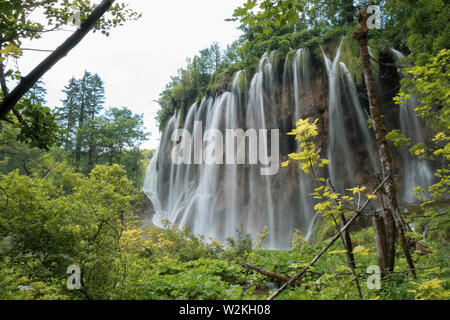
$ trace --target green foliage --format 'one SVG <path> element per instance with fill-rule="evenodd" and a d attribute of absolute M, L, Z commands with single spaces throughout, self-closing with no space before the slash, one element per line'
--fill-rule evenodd
<path fill-rule="evenodd" d="M 269 35 L 274 28 L 283 27 L 288 24 L 295 24 L 299 19 L 299 13 L 303 10 L 305 5 L 304 1 L 289 0 L 277 1 L 266 1 L 248 0 L 242 7 L 238 7 L 234 12 L 232 20 L 233 21 L 239 20 L 242 24 L 245 24 L 252 28 L 256 28 L 261 29 L 263 34 Z"/>
<path fill-rule="evenodd" d="M 448 74 L 448 66 L 450 63 L 450 49 L 443 49 L 434 57 L 429 60 L 425 65 L 409 67 L 402 70 L 406 76 L 402 82 L 402 90 L 394 100 L 399 104 L 406 100 L 409 100 L 413 94 L 418 97 L 419 106 L 416 111 L 418 115 L 426 120 L 437 129 L 448 129 L 450 122 L 450 113 L 449 109 L 450 101 L 450 84 Z"/>
<path fill-rule="evenodd" d="M 128 177 L 132 179 L 136 186 L 141 186 L 145 165 L 150 158 L 143 155 L 139 149 L 140 144 L 150 135 L 144 131 L 143 116 L 134 114 L 127 108 L 109 108 L 102 114 L 105 96 L 103 82 L 99 75 L 86 71 L 81 79 L 72 78 L 63 91 L 67 97 L 62 101 L 62 107 L 57 108 L 57 117 L 60 127 L 64 128 L 64 133 L 61 139 L 68 157 L 72 159 L 74 166 L 81 172 L 87 174 L 97 164 L 108 164 L 119 163 L 126 167 Z"/>
<path fill-rule="evenodd" d="M 400 130 L 396 129 L 393 130 L 392 130 L 386 135 L 386 139 L 394 144 L 394 146 L 399 147 L 406 147 L 410 146 L 411 142 L 411 139 L 402 134 Z"/>
<path fill-rule="evenodd" d="M 241 235 L 240 240 L 230 240 L 226 246 L 214 240 L 192 234 L 188 228 L 181 229 L 167 223 L 163 230 L 154 226 L 142 227 L 133 212 L 140 196 L 125 176 L 124 169 L 116 165 L 109 167 L 97 166 L 87 178 L 75 172 L 66 164 L 53 166 L 46 178 L 21 176 L 15 171 L 0 177 L 0 297 L 5 299 L 262 299 L 269 294 L 273 285 L 282 283 L 235 263 L 244 261 L 280 274 L 291 275 L 307 264 L 323 246 L 324 242 L 309 244 L 298 231 L 293 233 L 291 250 L 265 250 L 247 236 Z M 443 240 L 434 225 L 441 225 L 448 219 L 445 215 L 421 217 L 423 213 L 412 211 L 405 218 L 413 221 L 418 229 L 429 226 L 426 243 L 430 251 L 425 258 L 416 254 L 416 267 L 430 268 L 418 271 L 419 279 L 413 283 L 404 273 L 392 274 L 383 281 L 381 291 L 367 289 L 365 269 L 377 261 L 372 228 L 354 233 L 354 253 L 365 299 L 448 299 L 448 240 Z M 352 276 L 349 272 L 342 244 L 336 243 L 329 254 L 324 255 L 302 279 L 304 285 L 286 291 L 278 298 L 285 299 L 358 299 Z M 81 265 L 83 279 L 82 290 L 66 290 L 65 283 L 67 278 L 66 267 L 73 264 Z M 406 261 L 400 258 L 396 271 L 408 269 Z M 364 192 L 363 188 L 356 188 L 355 195 Z M 259 237 L 262 241 L 268 233 L 263 231 Z"/>
<path fill-rule="evenodd" d="M 73 152 L 76 167 L 79 169 L 82 149 L 88 149 L 88 155 L 90 164 L 92 164 L 96 151 L 95 121 L 103 108 L 104 100 L 104 86 L 103 82 L 98 74 L 92 74 L 85 70 L 83 77 L 79 79 L 72 78 L 63 91 L 67 95 L 63 102 L 63 106 L 56 109 L 60 126 L 65 129 L 65 135 L 62 139 L 66 150 Z"/>
<path fill-rule="evenodd" d="M 436 55 L 442 49 L 450 48 L 450 27 L 448 23 L 448 17 L 450 13 L 450 6 L 447 0 L 420 0 L 416 1 L 402 0 L 391 0 L 386 2 L 386 11 L 390 18 L 387 23 L 387 28 L 386 33 L 397 41 L 404 42 L 406 38 L 406 43 L 415 61 L 420 64 L 424 61 L 428 60 L 431 55 Z"/>
<path fill-rule="evenodd" d="M 165 228 L 145 227 L 135 213 L 143 197 L 134 186 L 139 186 L 152 152 L 139 150 L 139 144 L 145 137 L 141 116 L 132 114 L 127 108 L 112 108 L 101 114 L 103 91 L 100 77 L 86 73 L 84 79 L 72 79 L 65 90 L 66 98 L 56 120 L 65 131 L 60 141 L 67 151 L 55 146 L 47 154 L 21 143 L 17 139 L 39 146 L 35 141 L 43 141 L 43 146 L 56 143 L 55 117 L 46 107 L 44 89 L 38 86 L 19 102 L 18 109 L 26 120 L 21 124 L 1 124 L 0 153 L 0 299 L 265 299 L 281 282 L 238 264 L 243 261 L 289 277 L 306 266 L 326 244 L 326 238 L 336 232 L 336 218 L 341 215 L 347 218 L 366 201 L 376 198 L 363 186 L 350 187 L 345 194 L 336 193 L 325 179 L 316 177 L 317 186 L 312 195 L 318 201 L 314 209 L 322 216 L 315 228 L 321 230 L 316 243 L 309 244 L 297 230 L 292 237 L 292 248 L 288 250 L 268 250 L 264 248 L 265 228 L 253 242 L 249 235 L 239 234 L 239 239 L 228 239 L 225 244 L 192 234 L 187 227 L 181 229 L 166 222 Z M 369 290 L 365 284 L 367 266 L 377 265 L 373 227 L 351 233 L 357 273 L 365 299 L 449 299 L 448 237 L 450 225 L 448 214 L 449 159 L 448 78 L 449 52 L 442 49 L 448 41 L 446 23 L 439 25 L 445 17 L 447 8 L 442 0 L 418 1 L 416 13 L 408 0 L 374 1 L 389 10 L 383 15 L 384 30 L 371 32 L 371 43 L 378 48 L 389 45 L 401 48 L 403 35 L 419 65 L 403 71 L 405 77 L 399 100 L 417 97 L 420 105 L 417 111 L 435 131 L 432 144 L 414 145 L 396 129 L 387 136 L 395 145 L 409 147 L 414 155 L 442 162 L 437 174 L 439 181 L 428 190 L 435 198 L 409 210 L 404 216 L 407 223 L 414 223 L 415 233 L 407 234 L 424 247 L 413 254 L 418 276 L 413 282 L 408 276 L 408 265 L 402 256 L 398 257 L 395 270 L 382 280 L 382 290 Z M 245 35 L 222 52 L 216 43 L 199 53 L 169 83 L 159 99 L 162 108 L 158 115 L 161 130 L 175 111 L 184 116 L 188 108 L 202 97 L 228 89 L 233 75 L 242 68 L 241 88 L 244 76 L 251 77 L 261 54 L 277 49 L 275 63 L 281 65 L 284 59 L 290 59 L 296 47 L 313 46 L 314 56 L 320 56 L 319 45 L 347 34 L 342 44 L 341 59 L 357 79 L 360 73 L 357 48 L 348 36 L 354 27 L 353 16 L 355 12 L 353 1 L 333 0 L 323 6 L 321 1 L 248 1 L 235 12 L 234 19 L 239 19 Z M 359 295 L 354 285 L 354 276 L 348 269 L 344 246 L 337 241 L 301 279 L 302 285 L 291 288 L 280 295 L 280 299 L 358 299 Z M 39 38 L 45 27 L 28 20 L 28 15 L 19 15 L 16 5 L 22 4 L 24 13 L 42 5 L 49 22 L 59 24 L 69 17 L 68 2 L 63 0 L 61 9 L 51 0 L 38 2 L 18 1 L 0 5 L 0 37 L 13 36 L 17 39 L 0 43 L 1 62 L 21 58 L 20 39 Z M 317 168 L 328 164 L 314 143 L 318 127 L 307 120 L 300 120 L 292 133 L 303 147 L 301 152 L 289 155 L 291 161 L 298 162 L 302 170 L 315 173 Z M 138 16 L 119 4 L 95 28 L 107 34 L 111 27 Z M 82 290 L 66 290 L 67 267 L 74 264 L 82 268 Z M 91 1 L 75 1 L 82 9 L 82 18 L 92 10 Z M 10 69 L 5 71 L 7 79 L 21 79 L 18 70 Z M 419 197 L 425 190 L 416 189 Z M 357 2 L 367 6 L 368 0 Z"/>
<path fill-rule="evenodd" d="M 362 83 L 363 73 L 362 67 L 359 58 L 359 47 L 356 41 L 352 38 L 351 33 L 353 32 L 353 28 L 348 30 L 348 31 L 342 39 L 341 48 L 340 60 L 346 65 L 350 73 L 354 78 L 355 83 Z"/>
<path fill-rule="evenodd" d="M 448 74 L 448 66 L 450 63 L 450 50 L 443 49 L 434 57 L 429 60 L 427 64 L 405 68 L 403 71 L 406 76 L 402 81 L 402 87 L 400 92 L 394 99 L 398 105 L 414 97 L 413 96 L 417 98 L 419 105 L 416 109 L 417 115 L 426 121 L 429 127 L 434 130 L 434 136 L 431 145 L 422 143 L 411 147 L 410 152 L 415 156 L 434 160 L 441 162 L 441 166 L 434 175 L 438 178 L 438 182 L 427 188 L 433 199 L 422 204 L 425 206 L 431 205 L 436 201 L 447 198 L 450 185 L 450 137 L 450 84 Z M 398 134 L 394 132 L 394 141 L 404 140 L 404 138 L 399 138 Z"/>
<path fill-rule="evenodd" d="M 109 108 L 102 113 L 105 98 L 104 93 L 103 82 L 99 75 L 86 72 L 81 79 L 72 78 L 63 91 L 67 97 L 62 101 L 62 107 L 56 108 L 56 112 L 44 106 L 46 91 L 41 81 L 22 98 L 16 108 L 24 118 L 22 122 L 5 123 L 0 126 L 0 161 L 8 159 L 0 165 L 0 172 L 9 172 L 15 169 L 19 169 L 20 173 L 30 176 L 40 169 L 39 175 L 44 176 L 50 172 L 49 168 L 59 161 L 68 160 L 80 173 L 87 174 L 98 164 L 112 164 L 117 163 L 124 166 L 128 176 L 136 187 L 141 188 L 152 152 L 140 150 L 141 143 L 148 137 L 143 122 L 143 115 L 135 115 L 127 108 Z M 35 148 L 43 148 L 55 144 L 50 151 L 55 160 L 48 166 L 44 165 L 45 157 L 43 153 Z"/>
<path fill-rule="evenodd" d="M 31 88 L 19 101 L 16 105 L 15 109 L 17 114 L 16 118 L 8 118 L 9 122 L 0 126 L 0 130 L 3 134 L 15 129 L 19 129 L 19 132 L 14 136 L 18 141 L 26 143 L 33 147 L 42 149 L 46 149 L 58 143 L 62 132 L 58 127 L 55 114 L 50 108 L 46 106 L 47 103 L 45 99 L 46 89 L 43 87 L 44 83 L 40 80 L 36 85 Z M 0 92 L 0 98 L 4 97 Z"/>
<path fill-rule="evenodd" d="M 63 281 L 66 277 L 66 270 L 69 265 L 78 264 L 87 276 L 83 280 L 87 291 L 93 296 L 99 296 L 112 283 L 107 281 L 110 271 L 107 266 L 114 260 L 118 242 L 124 229 L 134 224 L 136 219 L 133 215 L 133 203 L 137 203 L 140 195 L 132 186 L 121 167 L 116 165 L 109 167 L 97 166 L 87 178 L 73 172 L 66 165 L 55 168 L 56 173 L 45 178 L 21 176 L 16 171 L 0 176 L 0 240 L 3 244 L 0 254 L 0 260 L 5 261 L 7 267 L 13 270 L 18 266 L 29 279 L 28 286 L 35 282 L 43 282 L 56 287 L 61 294 L 66 295 Z"/>
<path fill-rule="evenodd" d="M 2 23 L 0 23 L 1 42 L 8 42 L 16 45 L 21 43 L 22 39 L 33 39 L 40 38 L 46 30 L 47 24 L 54 27 L 58 27 L 67 23 L 70 17 L 73 13 L 72 6 L 76 6 L 80 11 L 80 15 L 81 21 L 84 21 L 97 5 L 92 1 L 84 1 L 78 0 L 74 1 L 62 0 L 46 0 L 37 2 L 28 0 L 20 0 L 14 1 L 3 2 L 0 8 L 0 15 Z M 96 31 L 100 31 L 105 34 L 111 29 L 123 24 L 125 21 L 138 19 L 141 15 L 130 9 L 127 4 L 119 3 L 113 5 L 109 12 L 99 20 L 94 29 Z M 34 18 L 30 13 L 37 10 L 42 11 L 45 18 L 45 23 Z"/>
<path fill-rule="evenodd" d="M 140 290 L 143 299 L 197 299 L 204 300 L 227 299 L 241 299 L 245 297 L 242 286 L 233 283 L 241 272 L 239 267 L 222 260 L 215 260 L 200 258 L 200 259 L 181 264 L 177 263 L 177 261 L 169 260 L 164 263 L 160 263 L 154 270 L 143 286 Z"/>
<path fill-rule="evenodd" d="M 59 135 L 60 131 L 55 119 L 56 118 L 55 114 L 51 112 L 50 108 L 42 106 L 40 103 L 36 104 L 32 104 L 24 98 L 17 104 L 16 110 L 22 113 L 23 120 L 16 125 L 20 128 L 20 133 L 17 135 L 18 141 L 27 143 L 32 147 L 36 147 L 44 149 L 55 144 L 59 139 Z"/>

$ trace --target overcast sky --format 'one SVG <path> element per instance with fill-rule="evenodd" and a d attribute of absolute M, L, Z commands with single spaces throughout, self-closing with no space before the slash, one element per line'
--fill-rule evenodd
<path fill-rule="evenodd" d="M 159 108 L 158 104 L 154 102 L 170 80 L 170 76 L 175 75 L 178 69 L 185 65 L 185 59 L 193 56 L 216 41 L 224 48 L 238 38 L 241 33 L 237 28 L 237 23 L 223 21 L 231 16 L 235 8 L 242 4 L 244 0 L 163 0 L 159 1 L 141 0 L 128 0 L 132 8 L 144 14 L 140 20 L 128 22 L 123 26 L 113 30 L 109 38 L 97 33 L 89 33 L 81 43 L 43 77 L 48 92 L 47 99 L 50 107 L 59 106 L 64 96 L 61 91 L 72 76 L 81 77 L 85 70 L 94 73 L 98 73 L 105 83 L 106 99 L 106 107 L 128 107 L 135 113 L 144 114 L 146 128 L 152 135 L 142 148 L 157 148 L 160 135 L 154 119 Z M 26 43 L 22 47 L 53 50 L 69 35 L 71 31 L 61 31 L 46 35 L 45 38 Z M 23 74 L 27 73 L 48 55 L 48 53 L 25 51 L 19 62 L 20 69 Z"/>

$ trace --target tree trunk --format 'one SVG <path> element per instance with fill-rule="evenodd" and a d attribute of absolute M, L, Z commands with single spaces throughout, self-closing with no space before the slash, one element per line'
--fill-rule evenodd
<path fill-rule="evenodd" d="M 355 278 L 355 284 L 360 298 L 363 299 L 363 297 L 357 274 L 356 273 L 355 268 L 356 270 L 356 265 L 353 252 L 353 246 L 349 230 L 347 229 L 342 233 L 344 245 L 346 250 L 347 262 L 350 269 Z M 340 216 L 341 228 L 345 226 L 347 222 L 345 217 L 344 214 L 340 214 Z"/>
<path fill-rule="evenodd" d="M 381 276 L 385 276 L 384 275 L 388 269 L 387 241 L 386 230 L 383 218 L 379 215 L 375 215 L 371 217 L 374 230 L 376 248 L 377 252 L 378 260 L 378 265 L 380 269 Z"/>
<path fill-rule="evenodd" d="M 400 217 L 398 205 L 396 197 L 396 191 L 392 169 L 392 160 L 388 144 L 386 138 L 386 129 L 383 124 L 375 85 L 370 62 L 370 57 L 368 49 L 368 36 L 367 15 L 363 9 L 359 6 L 359 12 L 358 19 L 360 26 L 353 34 L 359 45 L 360 51 L 360 55 L 369 102 L 370 112 L 373 122 L 376 140 L 380 158 L 383 177 L 388 177 L 384 189 L 387 202 L 387 206 L 384 219 L 386 231 L 386 248 L 381 247 L 377 248 L 377 252 L 384 251 L 386 256 L 381 258 L 386 260 L 386 265 L 380 266 L 380 269 L 386 268 L 387 270 L 392 271 L 394 267 L 395 259 L 395 228 L 399 233 L 400 239 L 400 243 L 403 243 L 402 248 L 409 265 L 410 269 L 414 269 L 414 265 L 412 261 L 410 253 L 407 246 L 404 234 L 404 223 Z M 415 278 L 413 270 L 411 275 Z M 382 227 L 377 223 L 377 228 Z"/>

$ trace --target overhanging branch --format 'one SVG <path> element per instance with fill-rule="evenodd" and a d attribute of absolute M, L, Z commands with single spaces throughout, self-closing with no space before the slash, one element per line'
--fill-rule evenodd
<path fill-rule="evenodd" d="M 68 54 L 85 37 L 107 10 L 111 7 L 115 0 L 103 0 L 93 11 L 85 21 L 81 25 L 79 29 L 73 34 L 60 46 L 25 77 L 19 83 L 3 100 L 0 104 L 0 119 L 3 119 L 7 113 L 14 109 L 14 107 L 23 95 L 49 70 L 60 60 Z"/>

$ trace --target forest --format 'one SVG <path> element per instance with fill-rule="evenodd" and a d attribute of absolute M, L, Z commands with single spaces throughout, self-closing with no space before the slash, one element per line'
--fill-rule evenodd
<path fill-rule="evenodd" d="M 142 147 L 152 134 L 144 125 L 144 115 L 133 112 L 131 106 L 109 105 L 102 75 L 85 70 L 80 78 L 68 73 L 59 106 L 47 102 L 47 85 L 41 78 L 93 31 L 108 37 L 123 25 L 131 24 L 145 15 L 120 1 L 13 0 L 0 4 L 0 300 L 450 300 L 449 242 L 450 238 L 449 197 L 450 175 L 450 5 L 444 0 L 244 0 L 227 20 L 239 23 L 240 38 L 223 48 L 216 41 L 187 60 L 160 93 L 156 117 L 161 135 L 158 149 Z M 275 176 L 261 176 L 257 164 L 229 165 L 175 164 L 172 158 L 177 140 L 170 139 L 180 129 L 193 130 L 195 121 L 203 121 L 203 129 L 238 129 L 279 130 L 280 170 Z M 80 27 L 26 75 L 17 66 L 26 49 L 22 43 L 56 32 L 70 17 L 73 4 L 79 7 Z M 38 10 L 45 19 L 39 21 L 32 19 L 32 13 Z M 266 145 L 274 146 L 273 138 L 265 138 Z"/>

